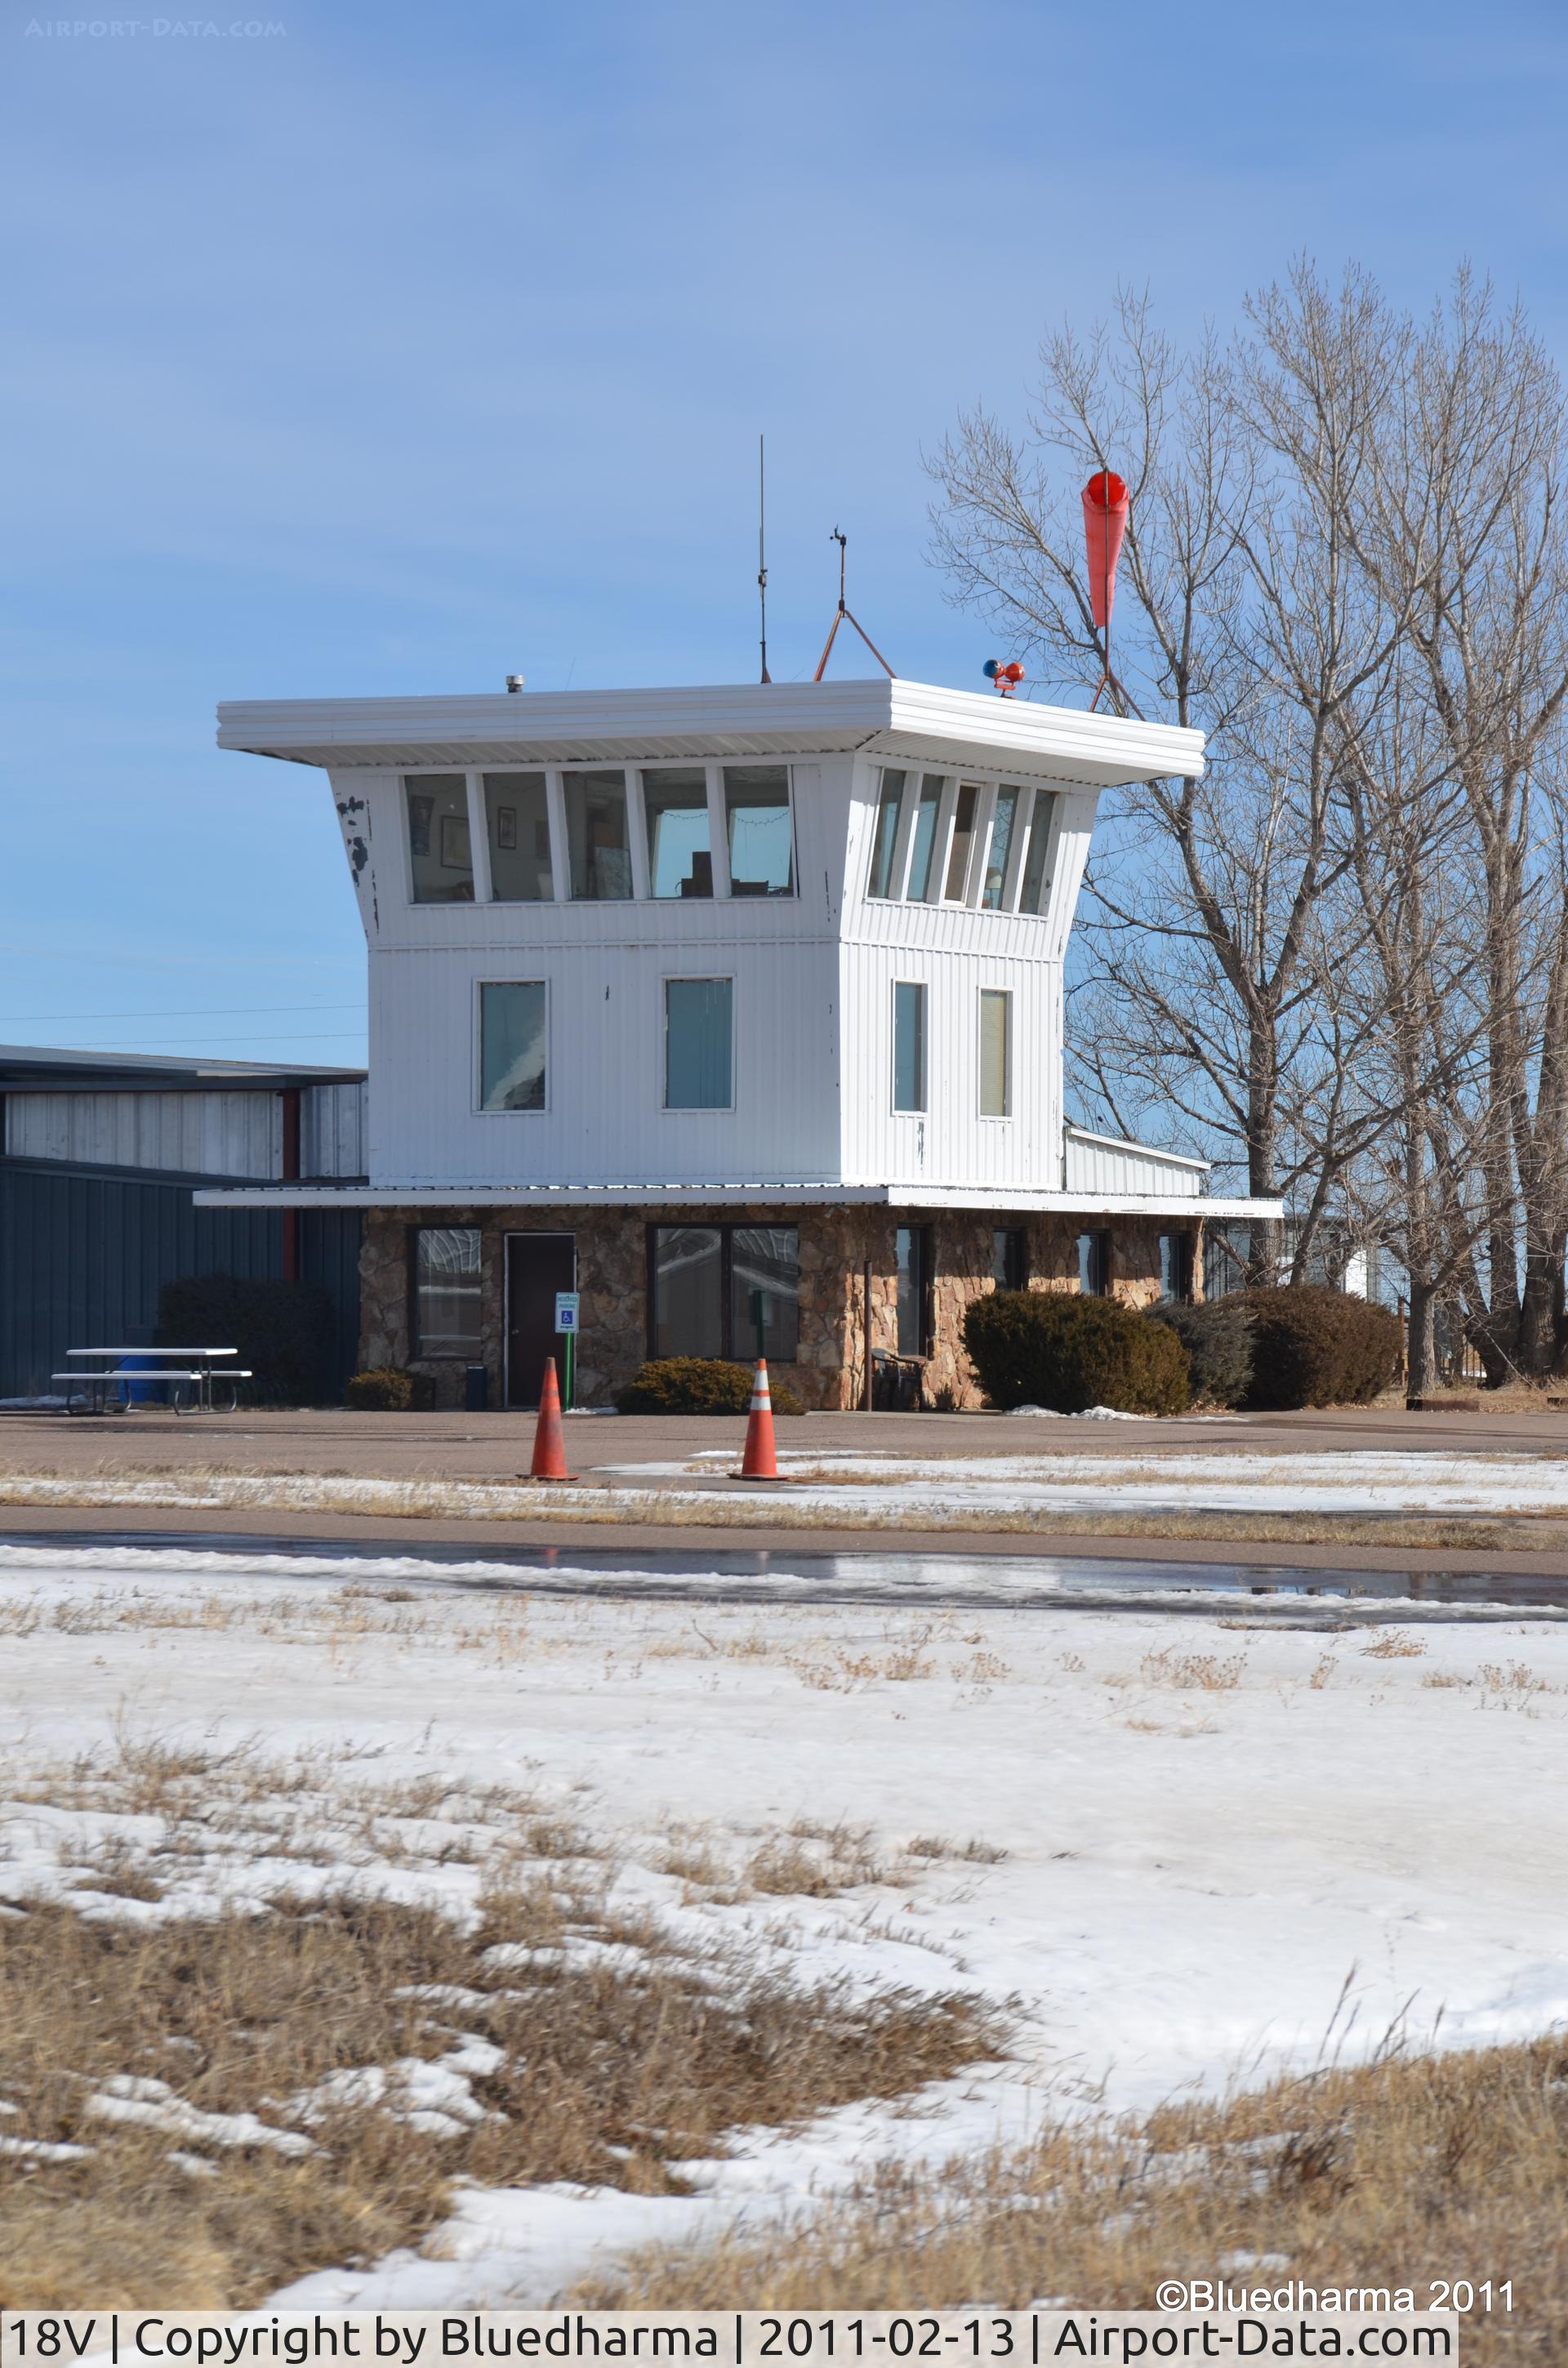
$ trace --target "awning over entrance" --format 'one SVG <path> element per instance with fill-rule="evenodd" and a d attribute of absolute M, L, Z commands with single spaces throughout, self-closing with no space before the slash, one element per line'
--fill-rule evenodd
<path fill-rule="evenodd" d="M 204 1190 L 194 1195 L 199 1206 L 258 1208 L 514 1208 L 529 1211 L 597 1207 L 858 1206 L 983 1212 L 991 1212 L 1159 1216 L 1175 1220 L 1282 1218 L 1283 1201 L 1201 1195 L 1192 1190 L 1158 1194 L 1028 1190 L 1009 1185 L 957 1189 L 911 1183 L 856 1184 L 733 1179 L 715 1182 L 618 1182 L 528 1186 L 415 1181 L 347 1184 L 300 1182 Z"/>

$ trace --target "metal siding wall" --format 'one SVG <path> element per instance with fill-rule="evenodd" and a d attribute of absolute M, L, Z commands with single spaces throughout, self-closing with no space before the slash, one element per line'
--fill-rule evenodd
<path fill-rule="evenodd" d="M 306 1087 L 301 1095 L 301 1174 L 308 1177 L 358 1178 L 366 1174 L 365 1118 L 366 1088 L 361 1081 Z"/>
<path fill-rule="evenodd" d="M 190 1092 L 85 1091 L 44 1094 L 13 1093 L 6 1096 L 6 1150 L 11 1156 L 50 1159 L 82 1166 L 133 1167 L 258 1179 L 278 1176 L 280 1164 L 280 1118 L 276 1092 L 213 1089 Z"/>
<path fill-rule="evenodd" d="M 398 783 L 379 776 L 369 796 L 376 825 L 380 928 L 370 951 L 371 1086 L 365 1168 L 372 1181 L 448 1183 L 679 1181 L 710 1177 L 819 1181 L 838 1173 L 837 926 L 850 763 L 793 765 L 798 895 L 789 898 L 423 906 L 408 905 L 403 872 Z M 724 1113 L 668 1113 L 663 1109 L 664 978 L 707 974 L 733 976 L 735 1109 Z M 476 984 L 504 979 L 544 978 L 551 987 L 548 1111 L 485 1114 L 477 1110 Z"/>
<path fill-rule="evenodd" d="M 1154 1151 L 1146 1152 L 1136 1146 L 1085 1142 L 1068 1133 L 1065 1154 L 1065 1189 L 1077 1192 L 1168 1198 L 1175 1203 L 1197 1201 L 1200 1194 L 1201 1171 L 1162 1161 Z"/>
<path fill-rule="evenodd" d="M 282 1219 L 274 1212 L 194 1208 L 191 1181 L 89 1175 L 6 1161 L 0 1164 L 0 1396 L 43 1394 L 68 1347 L 153 1340 L 160 1286 L 168 1280 L 210 1271 L 261 1278 L 281 1273 Z M 359 1218 L 357 1212 L 307 1213 L 302 1222 L 304 1272 L 332 1292 L 338 1309 L 337 1369 L 346 1374 L 358 1360 Z"/>
<path fill-rule="evenodd" d="M 362 1220 L 359 1211 L 304 1211 L 300 1217 L 301 1280 L 324 1286 L 333 1297 L 337 1316 L 332 1355 L 331 1376 L 337 1394 L 348 1377 L 358 1369 L 360 1316 L 359 1273 Z"/>

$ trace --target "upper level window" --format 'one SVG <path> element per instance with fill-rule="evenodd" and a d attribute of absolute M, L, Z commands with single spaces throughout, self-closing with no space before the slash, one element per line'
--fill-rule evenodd
<path fill-rule="evenodd" d="M 550 901 L 554 894 L 548 803 L 543 772 L 486 773 L 483 780 L 492 895 L 495 901 Z"/>
<path fill-rule="evenodd" d="M 867 894 L 869 898 L 930 904 L 978 905 L 983 910 L 1042 915 L 1048 903 L 1054 793 L 1012 782 L 956 781 L 941 773 L 882 768 L 873 820 Z"/>
<path fill-rule="evenodd" d="M 976 784 L 961 784 L 958 792 L 944 894 L 944 901 L 963 903 L 966 899 L 969 868 L 974 836 L 976 813 L 980 792 Z"/>
<path fill-rule="evenodd" d="M 665 770 L 648 770 L 642 773 L 651 894 L 657 898 L 713 896 L 713 868 L 705 768 L 698 767 Z"/>
<path fill-rule="evenodd" d="M 415 1357 L 476 1359 L 482 1354 L 481 1233 L 479 1227 L 415 1227 L 413 1277 L 413 1353 Z"/>
<path fill-rule="evenodd" d="M 891 898 L 897 893 L 893 873 L 899 823 L 906 777 L 903 770 L 883 768 L 881 779 L 881 789 L 875 822 L 868 895 L 877 899 Z"/>
<path fill-rule="evenodd" d="M 665 1107 L 669 1110 L 726 1110 L 733 1106 L 733 980 L 727 977 L 665 979 Z"/>
<path fill-rule="evenodd" d="M 1012 994 L 1004 991 L 982 990 L 980 996 L 980 1115 L 1000 1119 L 1010 1115 L 1011 1017 Z"/>
<path fill-rule="evenodd" d="M 625 777 L 620 768 L 566 772 L 564 785 L 572 898 L 591 901 L 631 899 L 632 888 Z"/>
<path fill-rule="evenodd" d="M 731 895 L 789 895 L 794 893 L 792 834 L 789 776 L 786 766 L 726 766 L 723 773 Z"/>
<path fill-rule="evenodd" d="M 486 1111 L 542 1110 L 546 1106 L 547 992 L 544 982 L 483 983 L 480 987 L 480 1107 Z"/>
<path fill-rule="evenodd" d="M 915 806 L 911 840 L 907 896 L 911 901 L 933 902 L 937 835 L 945 781 L 942 775 L 929 773 L 924 776 Z"/>
<path fill-rule="evenodd" d="M 1019 899 L 1019 911 L 1037 916 L 1044 913 L 1049 894 L 1048 868 L 1051 840 L 1056 801 L 1053 792 L 1038 789 L 1033 797 Z"/>
<path fill-rule="evenodd" d="M 997 791 L 994 807 L 982 898 L 983 905 L 989 910 L 1002 908 L 1020 801 L 1023 793 L 1017 786 L 1003 784 Z"/>
<path fill-rule="evenodd" d="M 466 779 L 460 773 L 408 777 L 404 785 L 414 901 L 417 903 L 472 902 L 474 883 Z"/>

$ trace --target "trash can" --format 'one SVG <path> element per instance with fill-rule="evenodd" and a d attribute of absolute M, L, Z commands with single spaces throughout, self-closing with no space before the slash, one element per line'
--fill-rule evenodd
<path fill-rule="evenodd" d="M 119 1385 L 121 1404 L 141 1406 L 168 1403 L 164 1392 L 166 1387 L 151 1379 L 146 1382 L 123 1382 Z M 119 1360 L 123 1371 L 146 1372 L 150 1376 L 156 1375 L 160 1367 L 165 1360 L 135 1351 L 126 1351 Z"/>
<path fill-rule="evenodd" d="M 486 1367 L 482 1364 L 471 1364 L 465 1368 L 464 1410 L 468 1412 L 479 1412 L 487 1410 L 488 1392 L 488 1375 Z"/>

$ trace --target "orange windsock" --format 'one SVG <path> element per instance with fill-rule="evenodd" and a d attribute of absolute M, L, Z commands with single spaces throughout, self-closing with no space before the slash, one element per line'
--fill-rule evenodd
<path fill-rule="evenodd" d="M 745 1480 L 778 1479 L 769 1386 L 766 1360 L 759 1358 L 756 1370 L 742 1468 L 739 1476 Z"/>
<path fill-rule="evenodd" d="M 554 1359 L 551 1357 L 545 1365 L 529 1478 L 540 1480 L 565 1480 L 576 1478 L 567 1467 L 560 1395 Z"/>
<path fill-rule="evenodd" d="M 1103 469 L 1092 475 L 1082 493 L 1088 577 L 1094 622 L 1102 629 L 1108 626 L 1114 603 L 1117 567 L 1130 514 L 1130 497 L 1125 481 L 1114 471 Z"/>

